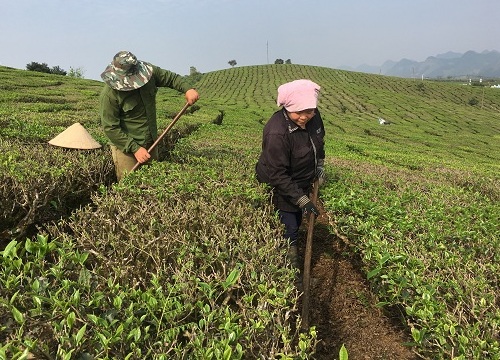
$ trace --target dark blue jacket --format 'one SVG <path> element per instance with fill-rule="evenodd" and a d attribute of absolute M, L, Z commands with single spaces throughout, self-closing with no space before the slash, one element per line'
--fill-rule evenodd
<path fill-rule="evenodd" d="M 256 173 L 258 181 L 267 184 L 273 188 L 273 203 L 278 209 L 286 211 L 297 211 L 301 210 L 296 204 L 299 198 L 304 195 L 309 195 L 311 184 L 315 176 L 318 160 L 324 160 L 325 155 L 324 146 L 324 140 L 325 132 L 322 117 L 316 108 L 316 114 L 306 125 L 306 129 L 302 129 L 289 119 L 285 109 L 281 109 L 273 114 L 263 129 L 262 150 L 256 166 Z"/>

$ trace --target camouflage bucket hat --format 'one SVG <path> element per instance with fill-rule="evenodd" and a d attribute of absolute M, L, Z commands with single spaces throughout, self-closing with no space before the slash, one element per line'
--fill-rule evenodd
<path fill-rule="evenodd" d="M 119 51 L 114 57 L 112 61 L 101 75 L 101 77 L 111 88 L 122 91 L 129 91 L 140 88 L 148 82 L 152 76 L 153 68 L 151 64 L 138 60 L 135 55 L 128 51 Z"/>

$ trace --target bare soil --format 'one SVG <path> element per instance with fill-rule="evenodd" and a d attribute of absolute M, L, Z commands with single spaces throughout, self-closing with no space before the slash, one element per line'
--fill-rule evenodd
<path fill-rule="evenodd" d="M 407 344 L 411 342 L 411 336 L 404 326 L 403 320 L 398 312 L 389 313 L 377 307 L 377 297 L 371 292 L 364 273 L 361 269 L 359 258 L 352 253 L 347 240 L 330 233 L 326 213 L 322 211 L 315 221 L 310 274 L 309 325 L 316 327 L 319 341 L 314 358 L 318 360 L 328 359 L 329 360 L 338 359 L 341 346 L 345 345 L 350 359 L 361 360 L 411 360 L 422 359 Z M 307 218 L 301 229 L 303 239 L 299 244 L 299 254 L 303 261 L 307 234 Z M 299 304 L 300 312 L 303 304 Z"/>

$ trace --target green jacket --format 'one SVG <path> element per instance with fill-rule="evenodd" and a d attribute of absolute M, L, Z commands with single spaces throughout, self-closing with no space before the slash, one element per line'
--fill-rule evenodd
<path fill-rule="evenodd" d="M 189 88 L 180 75 L 167 70 L 162 69 L 153 65 L 153 73 L 151 79 L 143 86 L 138 89 L 130 91 L 118 91 L 105 84 L 100 97 L 100 109 L 101 123 L 104 131 L 110 142 L 120 150 L 126 153 L 135 153 L 141 146 L 147 148 L 153 144 L 158 135 L 156 115 L 156 95 L 159 87 L 168 87 L 179 91 L 185 93 Z"/>

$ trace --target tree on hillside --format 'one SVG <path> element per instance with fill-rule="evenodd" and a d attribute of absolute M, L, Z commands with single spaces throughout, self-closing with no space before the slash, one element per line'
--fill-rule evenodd
<path fill-rule="evenodd" d="M 284 62 L 284 60 L 283 59 L 279 59 L 279 58 L 275 60 L 274 64 L 283 64 Z"/>
<path fill-rule="evenodd" d="M 84 78 L 84 69 L 80 67 L 81 68 L 73 68 L 71 66 L 67 75 L 70 77 L 77 78 Z"/>
<path fill-rule="evenodd" d="M 44 63 L 32 62 L 26 65 L 26 70 L 31 71 L 36 71 L 46 73 L 50 73 L 50 69 L 47 63 Z"/>
<path fill-rule="evenodd" d="M 29 71 L 34 71 L 52 74 L 61 75 L 66 75 L 67 73 L 66 71 L 59 66 L 55 66 L 51 68 L 49 67 L 47 63 L 44 63 L 32 62 L 26 65 L 26 69 Z"/>
<path fill-rule="evenodd" d="M 51 68 L 50 71 L 51 74 L 62 75 L 64 76 L 68 73 L 65 70 L 58 66 L 55 66 Z"/>
<path fill-rule="evenodd" d="M 292 64 L 291 59 L 287 59 L 285 62 L 285 64 Z"/>
<path fill-rule="evenodd" d="M 236 60 L 232 60 L 228 61 L 228 64 L 233 67 L 237 64 Z"/>
<path fill-rule="evenodd" d="M 184 77 L 185 81 L 192 87 L 194 87 L 196 83 L 200 80 L 203 75 L 203 74 L 198 71 L 195 66 L 191 66 L 189 75 L 185 76 Z"/>

